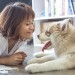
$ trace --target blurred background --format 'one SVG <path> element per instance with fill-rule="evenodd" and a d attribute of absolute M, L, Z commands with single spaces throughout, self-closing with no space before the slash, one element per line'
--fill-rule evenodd
<path fill-rule="evenodd" d="M 15 2 L 20 1 L 18 2 L 23 2 L 31 6 L 32 6 L 32 0 L 0 0 L 0 13 L 4 7 L 9 3 L 11 2 Z"/>

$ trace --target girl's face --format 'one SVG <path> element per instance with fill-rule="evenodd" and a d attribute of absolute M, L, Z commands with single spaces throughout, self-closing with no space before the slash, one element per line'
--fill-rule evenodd
<path fill-rule="evenodd" d="M 32 37 L 32 33 L 33 33 L 35 28 L 34 24 L 34 20 L 31 18 L 27 19 L 29 20 L 25 20 L 20 24 L 19 31 L 19 38 L 22 40 L 30 39 Z"/>

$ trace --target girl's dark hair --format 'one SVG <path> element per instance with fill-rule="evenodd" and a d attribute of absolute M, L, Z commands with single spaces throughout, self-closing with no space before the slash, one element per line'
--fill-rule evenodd
<path fill-rule="evenodd" d="M 28 5 L 24 3 L 20 2 L 14 2 L 16 3 L 11 3 L 6 6 L 0 14 L 0 22 L 1 20 L 0 24 L 2 28 L 0 28 L 3 35 L 3 36 L 7 36 L 10 37 L 14 36 L 17 28 L 20 24 L 23 20 L 24 22 L 24 19 L 28 19 L 31 15 L 34 20 L 35 15 L 33 10 L 32 10 L 31 6 Z"/>

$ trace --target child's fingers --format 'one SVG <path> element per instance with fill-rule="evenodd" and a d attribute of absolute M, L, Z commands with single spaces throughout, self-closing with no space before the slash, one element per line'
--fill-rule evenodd
<path fill-rule="evenodd" d="M 21 53 L 23 57 L 27 57 L 27 54 L 23 52 L 20 52 L 20 55 Z"/>

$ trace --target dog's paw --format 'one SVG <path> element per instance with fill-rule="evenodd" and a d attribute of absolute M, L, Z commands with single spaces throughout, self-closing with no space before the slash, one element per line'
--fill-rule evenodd
<path fill-rule="evenodd" d="M 38 58 L 33 58 L 26 63 L 28 64 L 38 63 Z"/>
<path fill-rule="evenodd" d="M 34 64 L 31 64 L 25 67 L 25 70 L 30 73 L 35 73 L 40 72 L 40 64 L 36 64 L 38 63 Z"/>
<path fill-rule="evenodd" d="M 42 56 L 48 55 L 42 52 L 37 52 L 39 53 L 35 53 L 34 56 L 37 58 L 44 57 Z"/>

